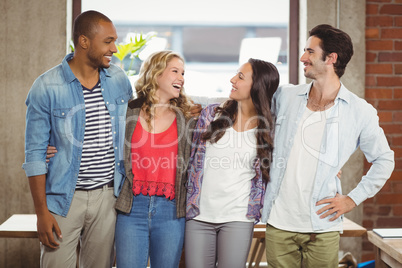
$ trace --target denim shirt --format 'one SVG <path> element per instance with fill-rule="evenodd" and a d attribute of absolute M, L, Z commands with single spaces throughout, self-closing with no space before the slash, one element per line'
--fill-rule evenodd
<path fill-rule="evenodd" d="M 44 73 L 36 79 L 29 92 L 26 101 L 27 108 L 26 117 L 25 152 L 25 162 L 22 166 L 28 177 L 46 174 L 46 194 L 48 210 L 63 217 L 67 215 L 74 194 L 81 161 L 85 127 L 85 106 L 82 86 L 71 70 L 68 63 L 73 57 L 73 52 L 65 57 L 62 63 Z M 124 177 L 124 171 L 122 151 L 124 140 L 125 116 L 129 99 L 132 98 L 132 87 L 125 73 L 118 67 L 112 64 L 108 69 L 99 69 L 103 97 L 111 118 L 115 159 L 114 182 L 114 194 L 118 196 Z M 49 144 L 56 147 L 58 152 L 46 164 L 46 151 Z"/>
<path fill-rule="evenodd" d="M 216 109 L 220 104 L 211 104 L 202 110 L 194 131 L 189 162 L 188 175 L 186 214 L 186 219 L 188 220 L 192 219 L 200 214 L 200 197 L 204 172 L 204 168 L 206 145 L 206 141 L 202 139 L 202 135 L 208 128 L 211 123 L 215 119 Z M 261 209 L 263 205 L 266 184 L 262 177 L 262 173 L 260 167 L 260 162 L 257 158 L 252 164 L 256 174 L 251 181 L 250 197 L 249 198 L 247 214 L 245 216 L 249 219 L 254 219 L 256 224 L 258 222 L 261 216 Z"/>
<path fill-rule="evenodd" d="M 339 223 L 343 217 L 339 217 L 336 221 L 330 222 L 328 217 L 321 219 L 315 212 L 327 204 L 316 206 L 316 202 L 323 199 L 333 197 L 338 193 L 342 195 L 341 181 L 336 175 L 354 152 L 359 146 L 368 161 L 372 164 L 367 174 L 363 176 L 358 185 L 347 195 L 358 205 L 368 198 L 372 197 L 380 190 L 392 173 L 394 166 L 394 153 L 390 148 L 383 131 L 379 125 L 379 121 L 376 110 L 364 100 L 349 91 L 342 83 L 335 103 L 328 116 L 320 151 L 317 152 L 318 162 L 310 206 L 311 219 L 314 231 L 325 230 Z M 279 88 L 273 98 L 272 110 L 276 117 L 273 159 L 270 172 L 270 182 L 268 183 L 262 215 L 263 223 L 268 220 L 272 206 L 279 193 L 281 184 L 287 167 L 287 163 L 298 125 L 307 106 L 307 101 L 312 83 L 296 86 L 290 85 Z"/>

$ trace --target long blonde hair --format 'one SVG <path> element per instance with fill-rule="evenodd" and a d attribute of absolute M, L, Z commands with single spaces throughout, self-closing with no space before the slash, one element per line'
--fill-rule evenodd
<path fill-rule="evenodd" d="M 147 115 L 146 122 L 151 129 L 151 120 L 153 119 L 155 110 L 152 107 L 159 102 L 156 96 L 156 92 L 159 87 L 157 80 L 158 76 L 162 75 L 168 64 L 175 57 L 179 59 L 184 63 L 184 59 L 178 54 L 172 51 L 164 50 L 165 51 L 156 52 L 150 55 L 143 63 L 140 70 L 138 80 L 134 83 L 138 98 L 144 98 L 143 109 Z M 190 118 L 190 109 L 191 105 L 189 99 L 186 95 L 183 87 L 179 93 L 179 97 L 170 100 L 170 105 L 171 105 L 181 111 L 186 118 Z"/>

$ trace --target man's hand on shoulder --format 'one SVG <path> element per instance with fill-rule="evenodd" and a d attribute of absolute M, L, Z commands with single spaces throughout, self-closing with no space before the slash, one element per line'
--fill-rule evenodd
<path fill-rule="evenodd" d="M 328 204 L 316 212 L 320 217 L 322 219 L 327 217 L 335 213 L 336 213 L 335 216 L 329 219 L 330 221 L 334 221 L 342 215 L 352 210 L 356 205 L 355 203 L 349 196 L 345 195 L 337 194 L 335 197 L 321 200 L 316 203 L 317 206 L 325 204 Z"/>

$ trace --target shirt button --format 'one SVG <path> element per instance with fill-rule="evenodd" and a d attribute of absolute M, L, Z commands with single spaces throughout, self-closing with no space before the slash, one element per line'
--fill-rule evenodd
<path fill-rule="evenodd" d="M 114 118 L 115 117 L 110 118 L 113 120 Z"/>
<path fill-rule="evenodd" d="M 64 116 L 65 113 L 63 111 L 62 115 Z"/>
<path fill-rule="evenodd" d="M 117 147 L 114 148 L 117 150 Z"/>
<path fill-rule="evenodd" d="M 102 90 L 103 91 L 104 91 L 103 87 Z"/>
<path fill-rule="evenodd" d="M 124 103 L 124 100 L 121 100 L 122 103 Z"/>
<path fill-rule="evenodd" d="M 116 134 L 116 131 L 113 133 Z"/>
<path fill-rule="evenodd" d="M 106 102 L 106 104 L 109 104 L 109 102 Z"/>
<path fill-rule="evenodd" d="M 121 163 L 116 164 L 119 166 L 120 164 Z"/>

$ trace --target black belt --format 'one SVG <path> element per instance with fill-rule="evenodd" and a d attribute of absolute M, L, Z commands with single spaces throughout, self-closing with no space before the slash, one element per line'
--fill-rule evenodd
<path fill-rule="evenodd" d="M 80 188 L 76 188 L 76 191 L 90 191 L 103 188 L 104 186 L 108 186 L 109 188 L 114 187 L 114 180 L 111 181 L 106 184 L 99 185 L 93 188 L 88 189 Z"/>

